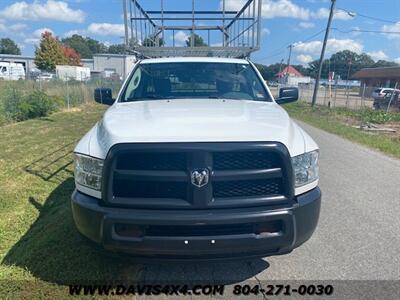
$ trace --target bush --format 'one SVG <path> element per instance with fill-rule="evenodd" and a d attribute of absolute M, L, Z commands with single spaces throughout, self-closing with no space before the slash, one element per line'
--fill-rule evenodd
<path fill-rule="evenodd" d="M 7 120 L 11 120 L 16 119 L 18 114 L 19 108 L 18 108 L 20 104 L 23 100 L 23 95 L 20 89 L 18 89 L 14 87 L 15 88 L 9 88 L 4 91 L 3 100 L 4 113 L 5 117 Z"/>
<path fill-rule="evenodd" d="M 61 106 L 63 101 L 58 97 L 52 97 L 41 91 L 36 90 L 24 96 L 17 89 L 12 89 L 6 97 L 5 102 L 5 112 L 8 117 L 13 120 L 17 121 L 21 121 L 33 118 L 42 117 L 46 116 L 55 111 Z"/>
<path fill-rule="evenodd" d="M 7 123 L 6 112 L 5 114 L 4 104 L 2 100 L 0 98 L 0 126 L 1 126 Z"/>

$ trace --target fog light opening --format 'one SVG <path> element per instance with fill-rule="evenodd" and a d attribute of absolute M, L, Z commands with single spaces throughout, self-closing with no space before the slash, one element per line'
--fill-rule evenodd
<path fill-rule="evenodd" d="M 116 234 L 117 234 L 120 236 L 134 238 L 140 238 L 144 236 L 144 229 L 141 227 L 137 225 L 127 224 L 115 224 L 114 226 Z"/>
<path fill-rule="evenodd" d="M 255 227 L 255 233 L 258 235 L 279 236 L 283 234 L 283 222 L 281 221 L 272 221 L 270 222 L 266 222 L 257 224 Z"/>

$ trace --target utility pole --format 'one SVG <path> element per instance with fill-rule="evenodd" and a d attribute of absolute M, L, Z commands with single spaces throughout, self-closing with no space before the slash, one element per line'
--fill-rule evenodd
<path fill-rule="evenodd" d="M 280 62 L 279 70 L 278 74 L 279 74 L 278 78 L 279 76 L 279 80 L 278 84 L 281 84 L 282 82 L 282 76 L 281 71 L 282 73 L 282 66 L 284 61 L 283 57 Z"/>
<path fill-rule="evenodd" d="M 336 0 L 331 0 L 331 5 L 329 17 L 322 48 L 319 64 L 319 67 L 317 76 L 315 84 L 312 102 L 312 108 L 315 104 L 317 99 L 319 86 L 320 79 L 322 71 L 324 57 L 327 43 L 331 24 L 332 22 Z"/>
<path fill-rule="evenodd" d="M 125 51 L 128 48 L 129 44 L 128 21 L 127 1 L 128 0 L 123 0 L 123 6 L 124 18 L 124 22 L 125 40 Z"/>
<path fill-rule="evenodd" d="M 285 73 L 286 79 L 286 85 L 288 82 L 288 78 L 289 74 L 288 74 L 291 61 L 291 57 L 293 45 L 292 44 L 288 46 L 289 50 L 289 54 L 287 64 L 286 75 Z"/>
<path fill-rule="evenodd" d="M 352 63 L 352 57 L 350 57 L 348 69 L 346 84 L 346 108 L 348 108 L 349 98 L 349 80 L 350 74 Z"/>
<path fill-rule="evenodd" d="M 195 0 L 192 0 L 192 26 L 191 33 L 190 46 L 192 49 L 195 45 Z"/>

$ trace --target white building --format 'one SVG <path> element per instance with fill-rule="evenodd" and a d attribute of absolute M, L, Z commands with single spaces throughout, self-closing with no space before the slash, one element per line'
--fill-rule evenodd
<path fill-rule="evenodd" d="M 92 59 L 81 59 L 82 66 L 89 68 L 91 72 L 99 73 L 105 77 L 109 77 L 110 75 L 115 73 L 124 78 L 129 74 L 133 67 L 136 61 L 136 57 L 132 55 L 110 54 L 95 54 Z M 26 56 L 16 55 L 0 54 L 0 61 L 8 62 L 13 63 L 21 63 L 24 67 L 28 78 L 31 71 L 37 70 L 37 66 L 35 65 L 33 56 Z"/>

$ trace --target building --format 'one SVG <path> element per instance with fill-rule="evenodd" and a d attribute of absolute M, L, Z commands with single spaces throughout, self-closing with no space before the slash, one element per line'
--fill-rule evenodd
<path fill-rule="evenodd" d="M 130 73 L 133 68 L 136 61 L 136 57 L 132 55 L 108 54 L 95 54 L 93 57 L 93 66 L 88 65 L 83 65 L 91 68 L 92 71 L 97 72 L 102 72 L 104 77 L 109 77 L 115 73 L 124 78 Z"/>
<path fill-rule="evenodd" d="M 352 77 L 352 79 L 356 79 L 361 81 L 360 91 L 360 95 L 364 94 L 365 96 L 370 97 L 374 89 L 381 87 L 394 88 L 397 82 L 398 89 L 400 86 L 400 67 L 382 67 L 380 68 L 365 68 L 355 73 Z"/>
<path fill-rule="evenodd" d="M 136 57 L 131 55 L 109 54 L 95 54 L 92 59 L 81 59 L 82 67 L 88 67 L 93 73 L 100 74 L 104 77 L 108 77 L 112 74 L 117 74 L 121 77 L 125 77 L 129 74 L 133 67 L 136 61 Z M 5 54 L 0 54 L 0 61 L 15 63 L 21 63 L 24 67 L 28 80 L 31 73 L 32 72 L 38 71 L 37 67 L 34 62 L 34 57 L 32 56 L 11 55 Z"/>
<path fill-rule="evenodd" d="M 280 72 L 276 74 L 277 79 L 278 77 L 278 82 L 284 84 L 292 86 L 297 86 L 300 84 L 310 84 L 311 82 L 311 78 L 306 76 L 305 76 L 295 68 L 292 66 L 287 66 Z"/>
<path fill-rule="evenodd" d="M 302 73 L 297 70 L 297 69 L 292 66 L 288 66 L 283 69 L 283 70 L 276 74 L 277 77 L 279 78 L 283 78 L 287 76 L 292 77 L 304 77 Z"/>

